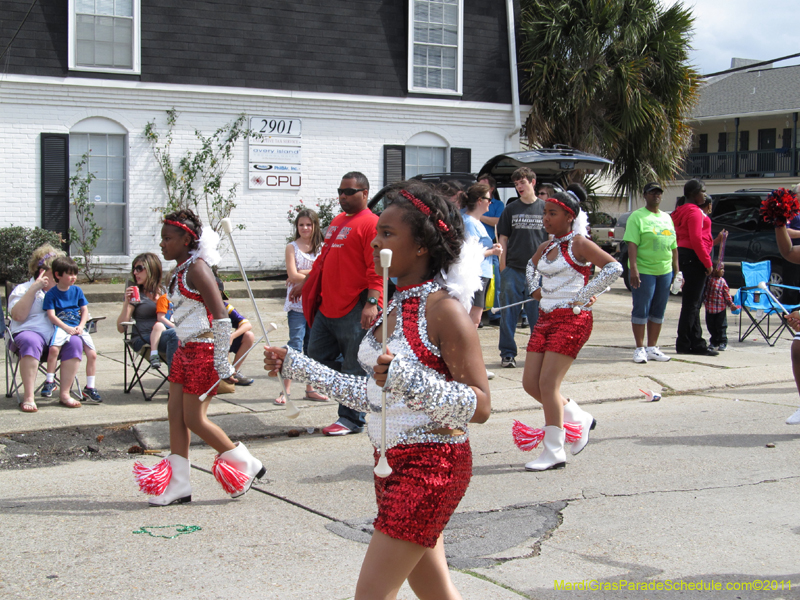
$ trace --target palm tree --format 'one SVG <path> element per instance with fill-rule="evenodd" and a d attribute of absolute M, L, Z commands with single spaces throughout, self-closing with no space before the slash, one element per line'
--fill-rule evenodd
<path fill-rule="evenodd" d="M 647 181 L 672 179 L 678 171 L 691 136 L 688 118 L 697 98 L 699 81 L 698 73 L 688 62 L 689 41 L 694 17 L 679 3 L 665 9 L 655 0 L 522 0 L 520 65 L 527 77 L 522 92 L 532 107 L 526 123 L 528 142 L 533 146 L 548 147 L 558 143 L 604 156 L 614 161 L 611 174 L 615 181 L 615 194 L 622 196 L 639 192 Z"/>

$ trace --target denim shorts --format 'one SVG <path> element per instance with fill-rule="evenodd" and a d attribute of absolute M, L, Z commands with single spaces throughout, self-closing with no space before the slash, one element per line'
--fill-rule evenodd
<path fill-rule="evenodd" d="M 670 287 L 673 277 L 673 273 L 669 272 L 663 275 L 654 275 L 640 274 L 640 284 L 638 288 L 632 288 L 633 307 L 631 317 L 631 323 L 639 325 L 645 324 L 649 321 L 658 324 L 663 323 L 666 308 L 670 293 Z"/>

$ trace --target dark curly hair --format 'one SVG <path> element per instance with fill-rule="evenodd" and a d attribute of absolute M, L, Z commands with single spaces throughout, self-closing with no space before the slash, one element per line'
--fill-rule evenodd
<path fill-rule="evenodd" d="M 164 221 L 174 221 L 184 225 L 196 233 L 197 237 L 192 239 L 189 245 L 189 250 L 194 250 L 198 248 L 198 240 L 202 233 L 203 224 L 197 215 L 191 209 L 183 209 L 165 215 Z"/>
<path fill-rule="evenodd" d="M 404 211 L 403 220 L 410 226 L 415 243 L 427 249 L 430 257 L 430 266 L 429 277 L 433 277 L 441 270 L 446 270 L 458 260 L 464 240 L 464 224 L 457 206 L 446 200 L 430 185 L 416 180 L 410 180 L 394 184 L 386 194 L 386 206 L 396 206 Z M 415 205 L 400 193 L 403 189 L 418 199 L 431 210 L 429 216 L 420 211 Z M 445 233 L 436 225 L 440 220 L 445 224 L 449 231 Z"/>

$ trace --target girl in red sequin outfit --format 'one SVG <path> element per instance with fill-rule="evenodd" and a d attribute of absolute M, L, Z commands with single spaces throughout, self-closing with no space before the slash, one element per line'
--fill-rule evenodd
<path fill-rule="evenodd" d="M 374 478 L 378 512 L 374 531 L 356 586 L 355 599 L 394 598 L 406 579 L 421 599 L 456 600 L 462 598 L 451 582 L 441 534 L 469 484 L 472 463 L 466 423 L 487 421 L 491 409 L 488 384 L 477 332 L 464 306 L 454 296 L 454 286 L 437 277 L 441 272 L 454 273 L 463 243 L 463 224 L 457 210 L 422 182 L 405 182 L 394 187 L 386 196 L 388 205 L 377 224 L 377 233 L 372 243 L 376 268 L 380 269 L 379 251 L 389 248 L 393 253 L 389 275 L 397 278 L 397 292 L 386 312 L 388 331 L 387 354 L 381 355 L 380 316 L 365 336 L 359 350 L 359 362 L 374 373 L 372 377 L 347 376 L 331 370 L 290 349 L 266 348 L 264 366 L 272 375 L 304 380 L 330 397 L 357 410 L 368 412 L 368 434 L 376 449 L 381 445 L 381 387 L 386 391 L 387 458 L 393 472 L 386 479 Z"/>
<path fill-rule="evenodd" d="M 543 218 L 544 229 L 554 237 L 540 246 L 528 265 L 528 284 L 532 297 L 540 301 L 539 318 L 530 338 L 523 376 L 523 386 L 526 392 L 542 404 L 545 418 L 545 428 L 533 430 L 515 421 L 514 436 L 518 446 L 524 450 L 530 450 L 543 440 L 544 450 L 537 459 L 526 464 L 526 470 L 538 471 L 564 467 L 566 462 L 565 443 L 572 442 L 572 454 L 580 452 L 588 441 L 589 431 L 595 427 L 595 420 L 574 402 L 561 395 L 560 386 L 568 370 L 592 332 L 592 305 L 597 294 L 605 290 L 621 273 L 621 265 L 573 227 L 581 214 L 580 202 L 586 199 L 586 193 L 582 186 L 572 185 L 567 193 L 557 193 L 546 201 Z M 603 268 L 590 282 L 591 263 Z"/>
<path fill-rule="evenodd" d="M 153 467 L 145 467 L 140 463 L 135 464 L 134 473 L 141 490 L 151 496 L 150 505 L 160 506 L 191 501 L 189 449 L 192 431 L 218 452 L 211 471 L 225 491 L 233 497 L 238 497 L 249 490 L 255 478 L 261 478 L 265 472 L 262 463 L 252 456 L 242 442 L 234 444 L 221 428 L 208 419 L 207 411 L 210 400 L 217 392 L 216 385 L 220 378 L 232 383 L 235 370 L 228 361 L 228 357 L 232 327 L 211 266 L 219 261 L 217 249 L 219 237 L 211 228 L 205 228 L 192 210 L 183 210 L 166 215 L 161 233 L 161 248 L 164 259 L 178 262 L 168 288 L 169 299 L 175 305 L 173 318 L 180 344 L 174 355 L 169 377 L 170 384 L 168 407 L 171 455 Z M 206 393 L 208 397 L 202 401 L 198 398 Z"/>

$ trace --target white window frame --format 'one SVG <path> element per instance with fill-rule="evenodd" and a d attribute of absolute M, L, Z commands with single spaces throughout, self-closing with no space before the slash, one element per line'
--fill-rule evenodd
<path fill-rule="evenodd" d="M 463 56 L 464 34 L 464 0 L 458 0 L 458 40 L 456 74 L 456 90 L 444 89 L 439 88 L 417 87 L 414 84 L 414 48 L 415 44 L 414 35 L 414 10 L 415 0 L 409 0 L 408 5 L 408 34 L 407 79 L 408 91 L 414 93 L 419 93 L 441 95 L 448 95 L 459 96 L 463 95 Z"/>
<path fill-rule="evenodd" d="M 68 69 L 74 71 L 129 74 L 141 74 L 141 0 L 132 0 L 133 25 L 132 32 L 133 57 L 132 68 L 126 69 L 107 67 L 91 67 L 78 65 L 76 58 L 77 49 L 76 30 L 77 25 L 76 12 L 76 0 L 68 0 Z"/>

